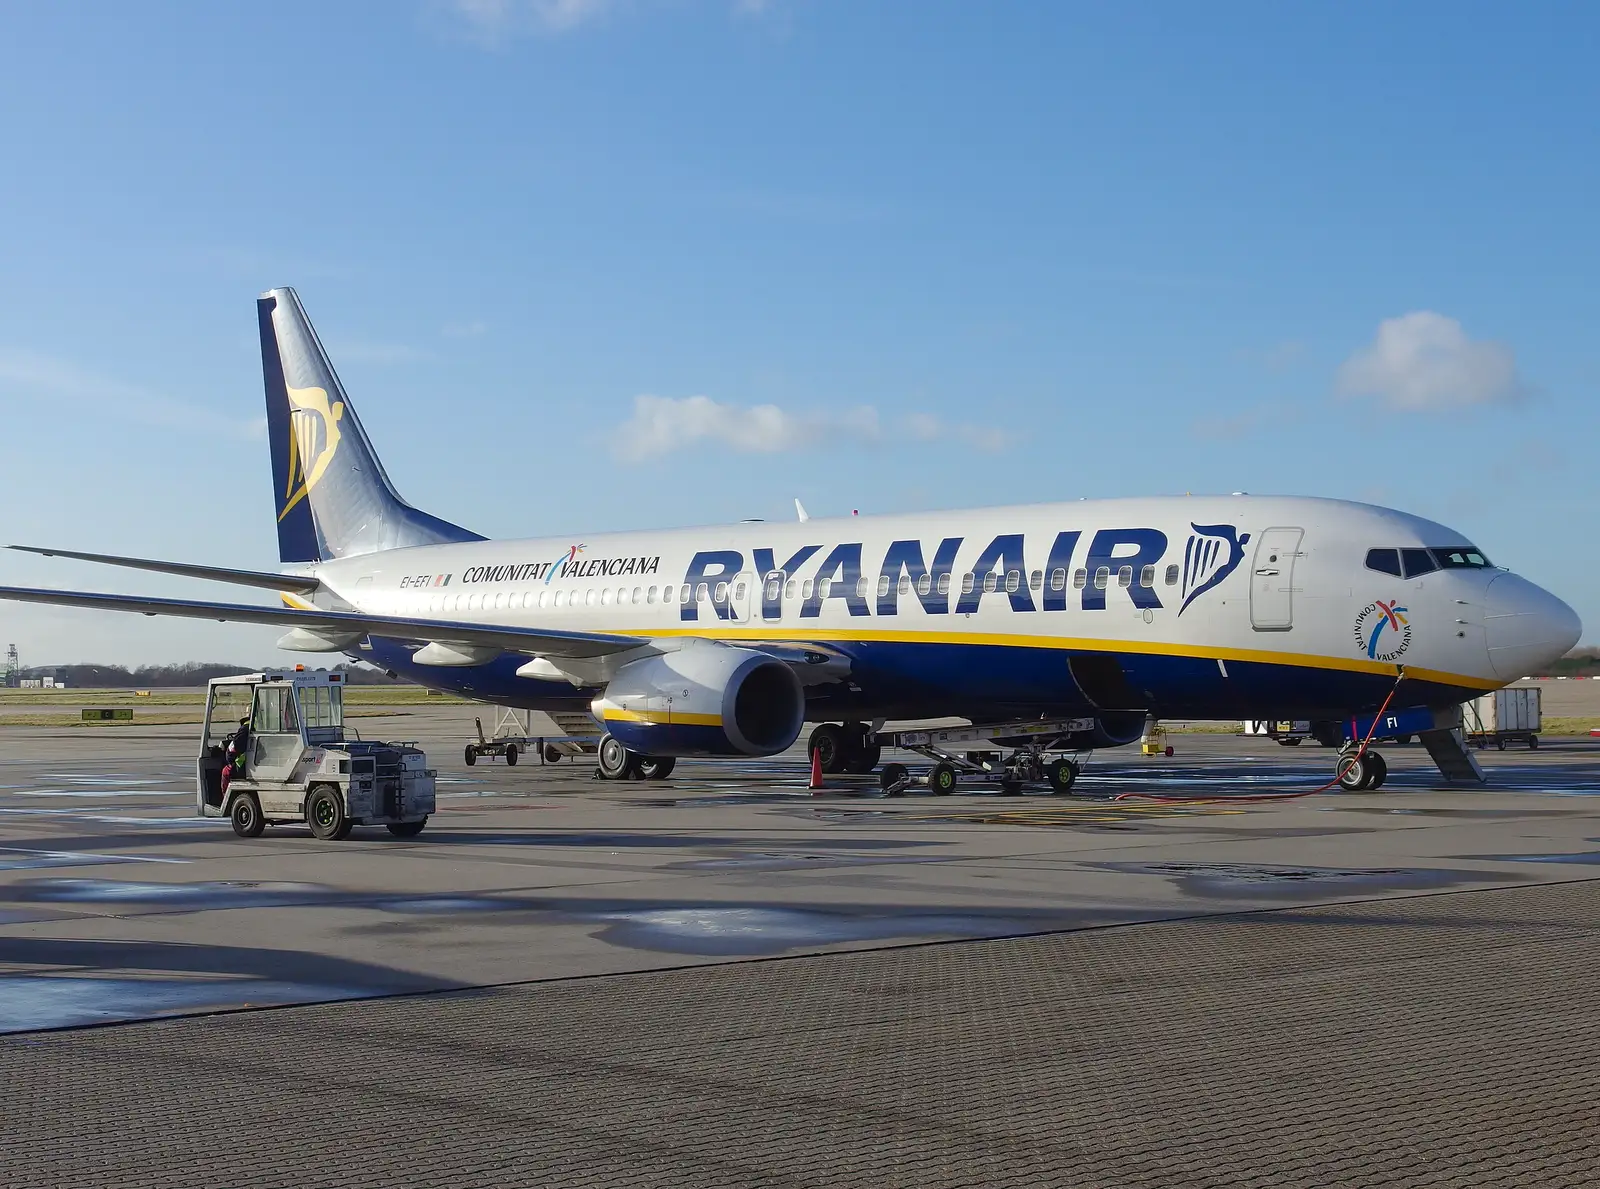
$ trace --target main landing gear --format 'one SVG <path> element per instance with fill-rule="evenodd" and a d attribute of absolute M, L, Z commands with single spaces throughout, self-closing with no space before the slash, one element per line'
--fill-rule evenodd
<path fill-rule="evenodd" d="M 1351 743 L 1340 751 L 1337 769 L 1339 786 L 1347 791 L 1374 791 L 1381 788 L 1387 776 L 1387 763 L 1381 754 L 1369 748 L 1364 754 L 1358 754 L 1358 745 Z"/>
<path fill-rule="evenodd" d="M 863 723 L 852 722 L 841 724 L 822 724 L 813 731 L 808 742 L 808 752 L 817 754 L 823 774 L 851 773 L 868 774 L 876 769 L 881 758 L 881 745 L 872 729 Z"/>
<path fill-rule="evenodd" d="M 663 780 L 675 769 L 675 758 L 644 755 L 630 750 L 610 734 L 605 734 L 599 743 L 596 778 L 610 780 Z"/>

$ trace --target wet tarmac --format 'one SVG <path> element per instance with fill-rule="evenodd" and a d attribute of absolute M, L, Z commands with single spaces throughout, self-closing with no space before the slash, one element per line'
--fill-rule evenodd
<path fill-rule="evenodd" d="M 1176 736 L 1173 759 L 1106 753 L 1092 758 L 1075 797 L 998 796 L 996 789 L 964 785 L 954 797 L 882 798 L 874 777 L 838 777 L 813 796 L 800 752 L 751 764 L 685 760 L 665 783 L 597 783 L 584 764 L 461 767 L 458 736 L 427 737 L 428 721 L 411 723 L 441 770 L 440 813 L 417 840 L 361 829 L 345 843 L 316 842 L 305 829 L 279 828 L 249 842 L 192 813 L 189 727 L 156 727 L 97 732 L 10 728 L 0 736 L 0 1031 L 15 1032 L 160 1015 L 514 983 L 819 952 L 1026 935 L 1230 913 L 1591 878 L 1600 858 L 1600 748 L 1583 739 L 1483 759 L 1494 780 L 1487 789 L 1446 790 L 1420 747 L 1386 749 L 1392 777 L 1380 794 L 1333 793 L 1288 800 L 1229 800 L 1230 795 L 1305 792 L 1326 781 L 1331 753 L 1218 736 Z"/>

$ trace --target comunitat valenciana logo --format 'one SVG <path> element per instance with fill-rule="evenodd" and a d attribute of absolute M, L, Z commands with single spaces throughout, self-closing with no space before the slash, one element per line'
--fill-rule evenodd
<path fill-rule="evenodd" d="M 1412 626 L 1407 618 L 1408 608 L 1399 605 L 1397 599 L 1392 601 L 1375 600 L 1365 606 L 1355 619 L 1354 634 L 1358 647 L 1371 659 L 1384 662 L 1394 662 L 1407 651 L 1412 639 Z"/>

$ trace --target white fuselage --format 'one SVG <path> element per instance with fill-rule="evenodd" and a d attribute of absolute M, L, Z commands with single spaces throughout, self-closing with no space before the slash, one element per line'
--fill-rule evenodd
<path fill-rule="evenodd" d="M 1404 669 L 1428 701 L 1459 700 L 1548 662 L 1576 641 L 1577 619 L 1559 600 L 1505 570 L 1465 564 L 1408 577 L 1369 567 L 1369 551 L 1471 546 L 1459 532 L 1394 510 L 1325 499 L 1235 496 L 1125 499 L 959 511 L 425 546 L 318 563 L 313 571 L 344 606 L 375 614 L 661 638 L 689 637 L 819 646 L 848 659 L 850 678 L 816 695 L 855 715 L 973 713 L 975 707 L 1103 706 L 1113 686 L 1129 686 L 1166 715 L 1231 717 L 1252 706 L 1264 716 L 1315 707 L 1341 713 Z M 530 706 L 578 692 L 491 666 L 456 672 L 412 664 L 406 675 L 427 683 Z M 379 663 L 405 662 L 407 647 L 373 642 Z M 1116 666 L 1059 663 L 1083 656 L 1116 659 Z"/>

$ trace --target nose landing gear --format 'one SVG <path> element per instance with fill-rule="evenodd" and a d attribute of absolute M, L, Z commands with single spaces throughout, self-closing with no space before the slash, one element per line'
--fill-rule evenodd
<path fill-rule="evenodd" d="M 1353 744 L 1341 751 L 1336 769 L 1339 785 L 1346 791 L 1374 791 L 1381 788 L 1387 776 L 1387 763 L 1381 754 L 1370 749 L 1363 753 Z"/>

